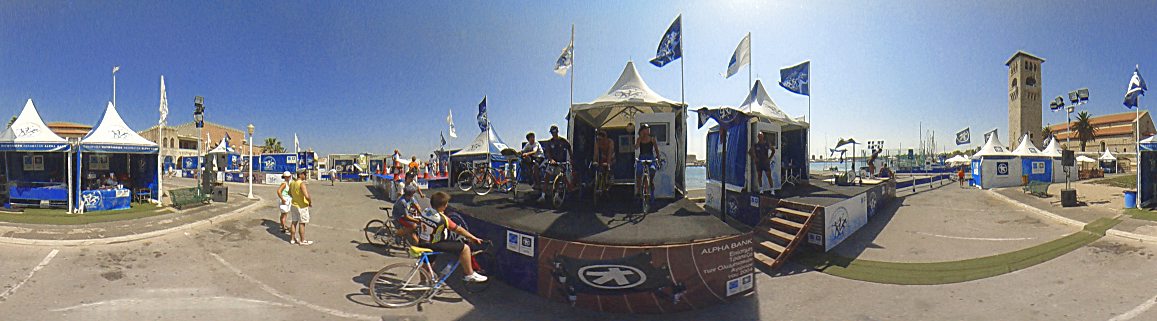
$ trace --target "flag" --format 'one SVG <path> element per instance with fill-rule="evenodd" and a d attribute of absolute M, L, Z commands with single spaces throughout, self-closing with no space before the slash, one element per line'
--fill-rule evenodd
<path fill-rule="evenodd" d="M 664 34 L 657 49 L 656 57 L 649 61 L 657 67 L 662 67 L 671 62 L 682 57 L 681 26 L 681 13 L 673 22 Z"/>
<path fill-rule="evenodd" d="M 984 136 L 985 141 L 987 142 L 990 138 L 991 137 L 997 133 L 997 129 L 995 128 L 985 133 Z"/>
<path fill-rule="evenodd" d="M 479 127 L 482 132 L 486 132 L 488 128 L 489 123 L 487 113 L 487 109 L 486 102 L 487 98 L 485 96 L 478 106 L 478 110 L 477 121 Z"/>
<path fill-rule="evenodd" d="M 295 154 L 299 152 L 299 141 L 298 137 L 296 133 L 294 133 L 294 148 Z"/>
<path fill-rule="evenodd" d="M 119 71 L 119 66 L 114 66 L 114 67 L 112 71 L 113 75 L 114 74 Z"/>
<path fill-rule="evenodd" d="M 1139 73 L 1139 64 L 1135 69 L 1134 73 L 1129 83 L 1124 100 L 1124 105 L 1129 108 L 1138 107 L 1139 101 L 1139 96 L 1144 94 L 1148 90 L 1145 82 Z"/>
<path fill-rule="evenodd" d="M 805 61 L 796 65 L 781 69 L 781 80 L 779 84 L 788 91 L 798 94 L 810 96 L 810 88 L 809 84 L 810 74 L 810 61 Z"/>
<path fill-rule="evenodd" d="M 457 136 L 452 114 L 452 109 L 450 109 L 446 120 L 449 126 L 449 134 L 451 138 L 457 138 Z"/>
<path fill-rule="evenodd" d="M 168 114 L 168 104 L 165 84 L 163 75 L 161 76 L 160 91 L 160 102 L 159 107 L 160 115 L 159 124 L 163 126 L 166 122 Z"/>
<path fill-rule="evenodd" d="M 956 144 L 959 145 L 970 144 L 970 128 L 967 128 L 967 127 L 962 130 L 956 133 Z"/>
<path fill-rule="evenodd" d="M 440 142 L 441 146 L 445 146 L 447 143 L 447 142 L 442 132 L 440 130 Z"/>
<path fill-rule="evenodd" d="M 737 73 L 742 66 L 750 64 L 750 56 L 751 52 L 750 45 L 750 31 L 740 42 L 732 56 L 727 69 L 725 78 L 728 78 Z"/>
<path fill-rule="evenodd" d="M 554 68 L 555 73 L 561 76 L 565 76 L 572 65 L 573 61 L 573 42 L 564 48 L 560 56 L 556 61 L 556 64 Z"/>

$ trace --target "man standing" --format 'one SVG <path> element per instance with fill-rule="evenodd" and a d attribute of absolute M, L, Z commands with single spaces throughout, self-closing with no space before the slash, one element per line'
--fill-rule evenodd
<path fill-rule="evenodd" d="M 763 132 L 757 133 L 757 142 L 753 144 L 749 151 L 752 161 L 756 168 L 756 174 L 757 186 L 760 192 L 765 191 L 763 184 L 765 178 L 771 189 L 775 188 L 771 175 L 771 160 L 774 156 L 776 151 L 767 140 Z"/>
<path fill-rule="evenodd" d="M 559 136 L 559 129 L 557 125 L 551 125 L 550 130 L 552 137 L 547 143 L 546 155 L 549 163 L 555 165 L 568 162 L 572 157 L 572 146 L 566 139 Z M 564 171 L 563 175 L 570 175 L 565 172 L 567 168 L 559 166 L 554 166 L 547 177 L 551 177 L 555 170 Z M 568 189 L 573 189 L 573 179 L 568 179 Z M 540 202 L 546 199 L 544 193 L 539 199 Z"/>
<path fill-rule="evenodd" d="M 611 167 L 614 162 L 615 153 L 614 148 L 614 143 L 608 136 L 604 129 L 596 129 L 596 140 L 593 160 L 594 159 L 599 171 L 604 171 L 609 181 L 609 178 Z M 598 182 L 598 180 L 602 178 L 596 176 L 596 185 L 607 182 Z M 605 192 L 605 190 L 595 191 L 598 192 Z M 604 188 L 609 188 L 609 186 L 601 186 Z"/>
<path fill-rule="evenodd" d="M 298 179 L 290 183 L 289 190 L 292 205 L 290 234 L 292 244 L 307 245 L 313 244 L 313 241 L 305 240 L 304 232 L 305 226 L 310 220 L 310 209 L 312 206 L 311 198 L 305 182 L 307 178 L 305 170 L 297 173 Z"/>

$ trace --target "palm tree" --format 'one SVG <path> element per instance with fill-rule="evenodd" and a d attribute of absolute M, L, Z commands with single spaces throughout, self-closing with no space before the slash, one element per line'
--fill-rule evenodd
<path fill-rule="evenodd" d="M 10 119 L 9 123 L 8 121 L 8 127 L 11 127 L 12 125 L 18 117 L 17 116 L 12 116 Z"/>
<path fill-rule="evenodd" d="M 273 137 L 269 137 L 264 140 L 264 148 L 263 146 L 264 151 L 274 153 L 281 153 L 285 152 L 285 148 L 281 144 L 281 143 L 278 139 Z"/>
<path fill-rule="evenodd" d="M 1093 140 L 1095 131 L 1095 129 L 1091 123 L 1091 116 L 1087 111 L 1083 111 L 1078 114 L 1076 121 L 1072 125 L 1071 131 L 1076 133 L 1076 136 L 1080 143 L 1080 149 L 1083 153 L 1085 151 L 1087 142 Z"/>
<path fill-rule="evenodd" d="M 1043 140 L 1047 145 L 1047 142 L 1048 138 L 1052 137 L 1054 134 L 1051 129 L 1050 126 L 1047 125 L 1042 128 L 1042 135 L 1041 137 L 1045 139 Z"/>

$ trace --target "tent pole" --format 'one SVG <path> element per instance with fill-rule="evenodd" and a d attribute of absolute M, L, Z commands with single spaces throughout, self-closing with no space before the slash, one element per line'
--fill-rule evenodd
<path fill-rule="evenodd" d="M 68 185 L 72 185 L 73 175 L 73 168 L 72 164 L 73 160 L 73 156 L 71 152 L 66 152 L 67 156 L 66 166 L 67 176 L 68 196 L 67 208 L 67 212 L 70 214 L 74 213 L 73 201 L 73 189 Z"/>

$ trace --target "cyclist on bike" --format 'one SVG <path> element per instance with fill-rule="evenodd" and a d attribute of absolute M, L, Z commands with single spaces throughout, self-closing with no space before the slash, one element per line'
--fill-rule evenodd
<path fill-rule="evenodd" d="M 609 139 L 607 133 L 601 129 L 596 129 L 596 139 L 593 159 L 594 159 L 598 167 L 605 171 L 609 171 L 612 164 L 614 164 L 615 156 L 613 140 Z"/>
<path fill-rule="evenodd" d="M 639 136 L 635 144 L 638 157 L 640 161 L 656 161 L 659 154 L 658 146 L 655 140 L 651 135 L 651 128 L 649 124 L 643 124 L 639 131 Z M 644 167 L 641 162 L 636 165 L 635 195 L 641 195 L 641 180 L 643 176 Z M 656 169 L 656 164 L 653 162 L 645 168 L 653 174 Z M 651 175 L 647 185 L 653 189 L 653 183 L 654 177 Z"/>
<path fill-rule="evenodd" d="M 448 218 L 445 214 L 450 198 L 449 194 L 440 191 L 431 195 L 430 201 L 431 206 L 416 217 L 418 224 L 410 235 L 410 241 L 418 247 L 449 254 L 458 254 L 465 274 L 464 281 L 469 282 L 485 282 L 488 278 L 476 272 L 468 262 L 472 262 L 472 255 L 470 246 L 458 240 L 447 240 L 448 232 L 451 231 L 462 236 L 471 243 L 481 244 L 483 240 L 473 235 L 463 227 L 458 225 Z"/>
<path fill-rule="evenodd" d="M 417 216 L 422 212 L 422 208 L 418 201 L 416 195 L 419 189 L 415 183 L 414 185 L 407 185 L 404 189 L 404 194 L 394 204 L 392 210 L 390 219 L 394 220 L 398 224 L 399 228 L 395 233 L 399 235 L 409 235 L 417 222 Z"/>
<path fill-rule="evenodd" d="M 564 138 L 559 136 L 559 129 L 557 125 L 551 125 L 549 131 L 553 137 L 547 143 L 545 150 L 548 163 L 552 165 L 568 162 L 572 157 L 572 145 Z M 550 166 L 550 172 L 545 177 L 552 177 L 556 169 L 561 170 L 565 169 Z M 568 179 L 568 189 L 573 190 L 573 179 Z M 539 199 L 540 202 L 545 200 L 545 192 Z"/>
<path fill-rule="evenodd" d="M 522 161 L 522 168 L 528 169 L 532 184 L 536 188 L 540 188 L 539 183 L 539 176 L 540 174 L 539 163 L 543 155 L 543 151 L 535 136 L 535 132 L 528 132 L 525 136 L 527 140 L 520 154 Z"/>

